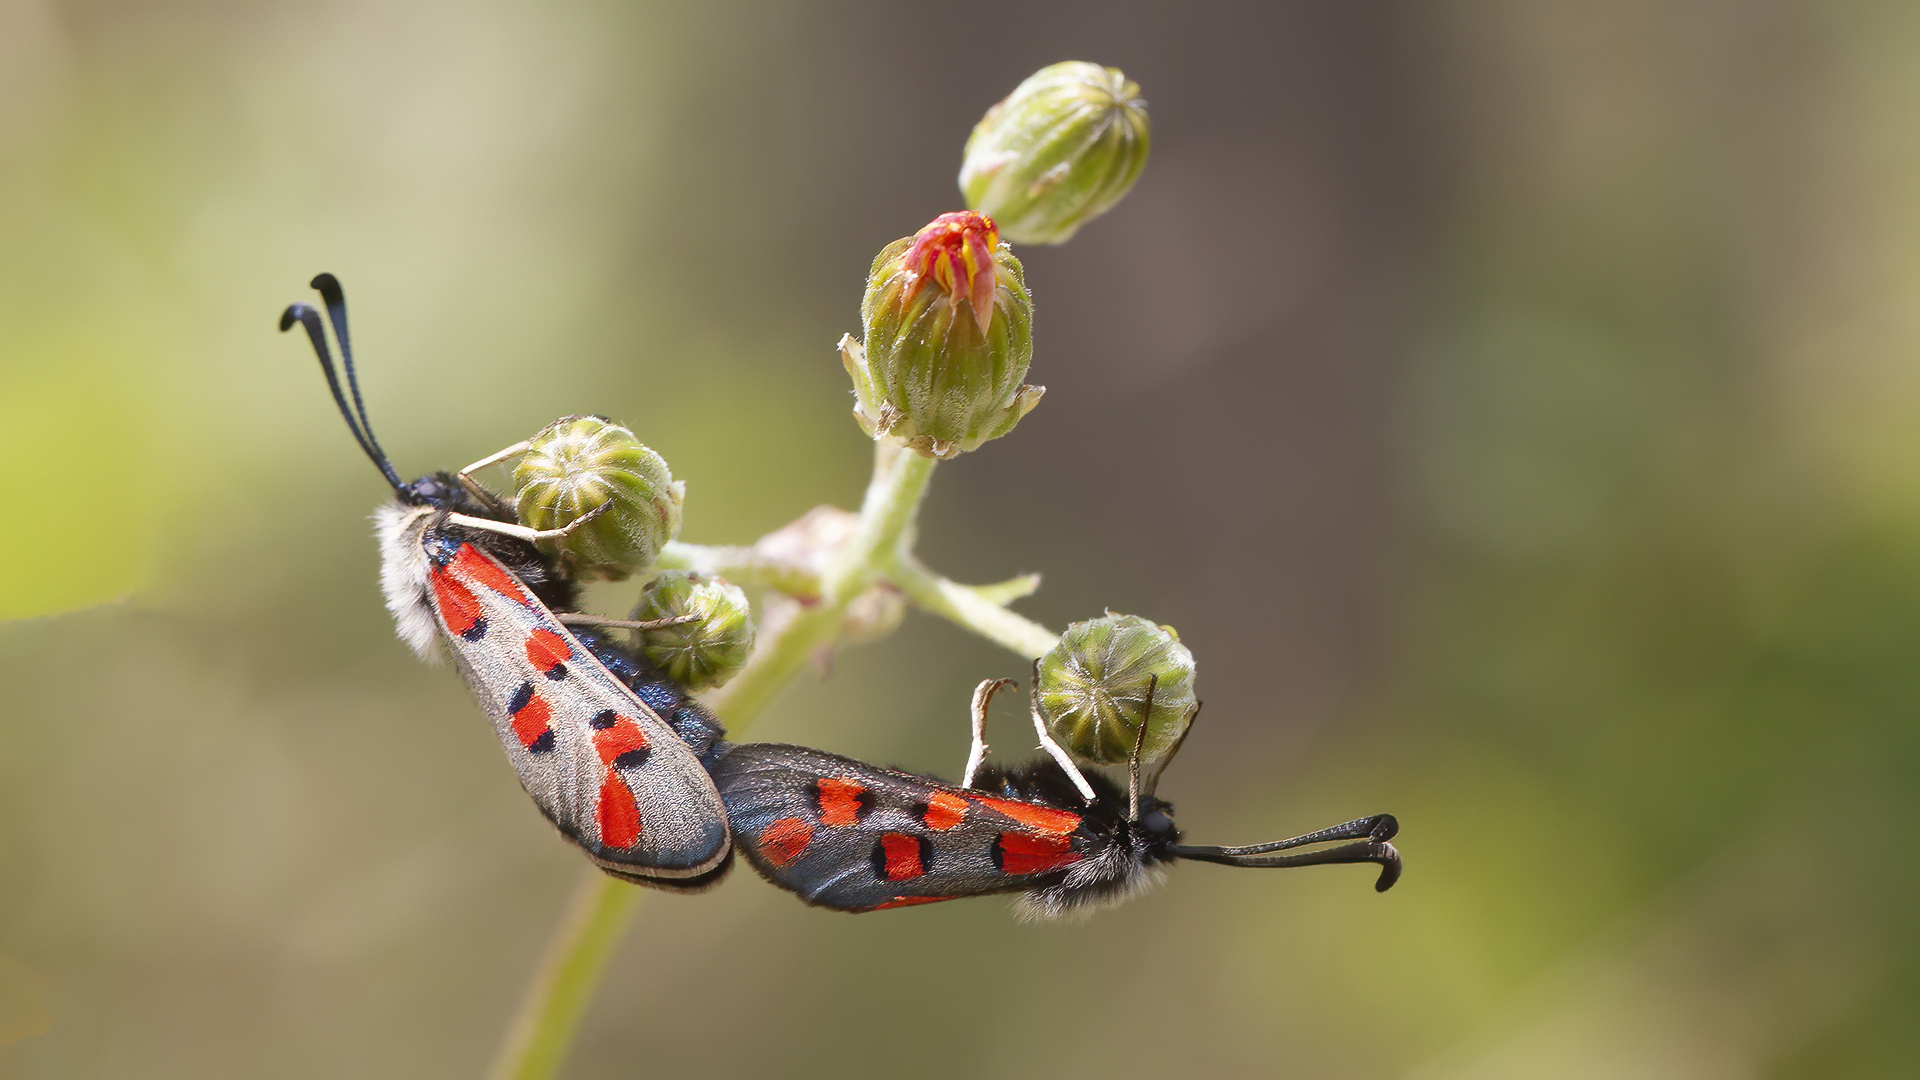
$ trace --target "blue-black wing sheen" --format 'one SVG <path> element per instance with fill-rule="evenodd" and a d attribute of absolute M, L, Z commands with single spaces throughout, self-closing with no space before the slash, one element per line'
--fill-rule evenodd
<path fill-rule="evenodd" d="M 1035 802 L 1012 799 L 799 746 L 779 744 L 742 744 L 731 749 L 713 766 L 713 776 L 727 810 L 736 846 L 765 878 L 812 904 L 844 911 L 868 911 L 975 895 L 1021 891 L 1064 879 L 1083 861 L 1099 862 L 1114 844 L 1104 828 L 1078 813 Z"/>

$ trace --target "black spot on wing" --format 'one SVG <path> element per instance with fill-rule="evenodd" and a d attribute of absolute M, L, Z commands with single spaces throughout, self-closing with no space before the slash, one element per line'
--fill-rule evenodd
<path fill-rule="evenodd" d="M 554 734 L 551 728 L 542 731 L 531 743 L 527 744 L 527 748 L 530 752 L 539 753 L 551 751 L 554 745 Z"/>
<path fill-rule="evenodd" d="M 485 637 L 488 627 L 486 619 L 482 617 L 476 617 L 472 624 L 459 635 L 468 642 L 478 642 Z"/>
<path fill-rule="evenodd" d="M 627 751 L 617 756 L 612 763 L 614 767 L 625 769 L 637 768 L 645 764 L 651 754 L 650 748 L 643 747 Z"/>
<path fill-rule="evenodd" d="M 509 715 L 516 715 L 524 709 L 532 700 L 534 693 L 534 688 L 530 681 L 523 681 L 510 700 L 508 707 Z"/>
<path fill-rule="evenodd" d="M 598 730 L 603 730 L 613 727 L 617 720 L 617 713 L 610 709 L 605 709 L 594 715 L 589 721 L 591 727 Z"/>
<path fill-rule="evenodd" d="M 556 662 L 544 672 L 546 678 L 553 681 L 563 680 L 567 676 L 568 672 L 566 665 L 562 662 Z"/>

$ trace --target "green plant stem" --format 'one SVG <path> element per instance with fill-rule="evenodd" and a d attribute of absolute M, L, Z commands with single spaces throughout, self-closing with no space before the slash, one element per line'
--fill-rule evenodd
<path fill-rule="evenodd" d="M 655 562 L 655 568 L 686 570 L 723 577 L 736 585 L 767 588 L 801 600 L 815 600 L 821 595 L 821 576 L 812 569 L 794 562 L 770 557 L 749 546 L 712 546 L 673 541 L 666 545 Z"/>
<path fill-rule="evenodd" d="M 845 608 L 860 591 L 882 578 L 884 564 L 892 562 L 909 532 L 933 470 L 934 460 L 911 453 L 890 453 L 885 447 L 879 451 L 853 540 L 823 577 L 820 603 L 806 608 L 761 641 L 746 667 L 707 703 L 737 735 L 818 650 L 837 635 Z M 561 1064 L 587 1006 L 639 903 L 639 888 L 590 868 L 521 1006 L 492 1074 L 495 1080 L 550 1080 Z"/>
<path fill-rule="evenodd" d="M 1042 581 L 1040 573 L 1030 573 L 995 583 L 959 587 L 967 589 L 981 598 L 997 606 L 1003 606 L 1032 595 L 1037 591 Z"/>
<path fill-rule="evenodd" d="M 915 556 L 901 552 L 891 561 L 886 570 L 888 578 L 922 609 L 951 621 L 1028 659 L 1037 659 L 1051 649 L 1058 640 L 1058 635 L 1039 624 L 1007 609 L 1002 601 L 980 588 L 961 585 L 931 572 Z M 985 587 L 1001 594 L 1016 593 L 1009 600 L 1024 594 L 1007 584 Z"/>
<path fill-rule="evenodd" d="M 824 576 L 822 593 L 825 602 L 843 607 L 863 589 L 881 578 L 887 565 L 895 561 L 912 526 L 937 461 L 933 458 L 876 443 L 875 469 L 861 508 L 860 520 L 853 539 Z"/>
<path fill-rule="evenodd" d="M 574 895 L 497 1058 L 491 1076 L 498 1080 L 522 1080 L 551 1077 L 564 1059 L 580 1019 L 616 947 L 644 895 L 641 890 L 590 867 Z"/>

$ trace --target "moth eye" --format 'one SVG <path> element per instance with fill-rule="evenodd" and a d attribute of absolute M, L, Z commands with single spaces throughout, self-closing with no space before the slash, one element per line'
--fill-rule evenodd
<path fill-rule="evenodd" d="M 1143 815 L 1140 820 L 1140 827 L 1144 832 L 1154 835 L 1166 835 L 1174 831 L 1174 824 L 1172 818 L 1164 810 L 1155 808 Z"/>

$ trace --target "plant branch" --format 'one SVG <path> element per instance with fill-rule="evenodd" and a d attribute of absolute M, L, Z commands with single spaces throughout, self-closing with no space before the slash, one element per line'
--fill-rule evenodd
<path fill-rule="evenodd" d="M 810 567 L 785 559 L 771 557 L 750 546 L 712 546 L 673 541 L 665 545 L 654 565 L 658 569 L 686 570 L 722 577 L 735 585 L 766 588 L 806 602 L 821 596 L 821 576 Z"/>
<path fill-rule="evenodd" d="M 827 604 L 844 606 L 863 589 L 883 578 L 887 566 L 896 558 L 910 532 L 936 463 L 933 458 L 876 442 L 874 473 L 863 501 L 859 522 L 852 540 L 830 566 L 822 582 L 822 594 Z"/>
<path fill-rule="evenodd" d="M 973 586 L 959 586 L 970 590 L 989 602 L 1003 607 L 1015 601 L 1033 595 L 1042 584 L 1042 577 L 1037 571 L 999 582 Z"/>
<path fill-rule="evenodd" d="M 1029 659 L 1037 659 L 1052 648 L 1059 636 L 1043 626 L 1005 608 L 1005 603 L 1031 593 L 1038 583 L 1038 575 L 1030 575 L 1003 583 L 980 587 L 964 586 L 931 572 L 912 554 L 900 551 L 887 566 L 887 577 L 918 606 Z"/>
<path fill-rule="evenodd" d="M 581 1018 L 619 941 L 644 895 L 640 889 L 589 867 L 564 915 L 491 1072 L 493 1080 L 543 1080 L 554 1075 L 565 1056 Z"/>

